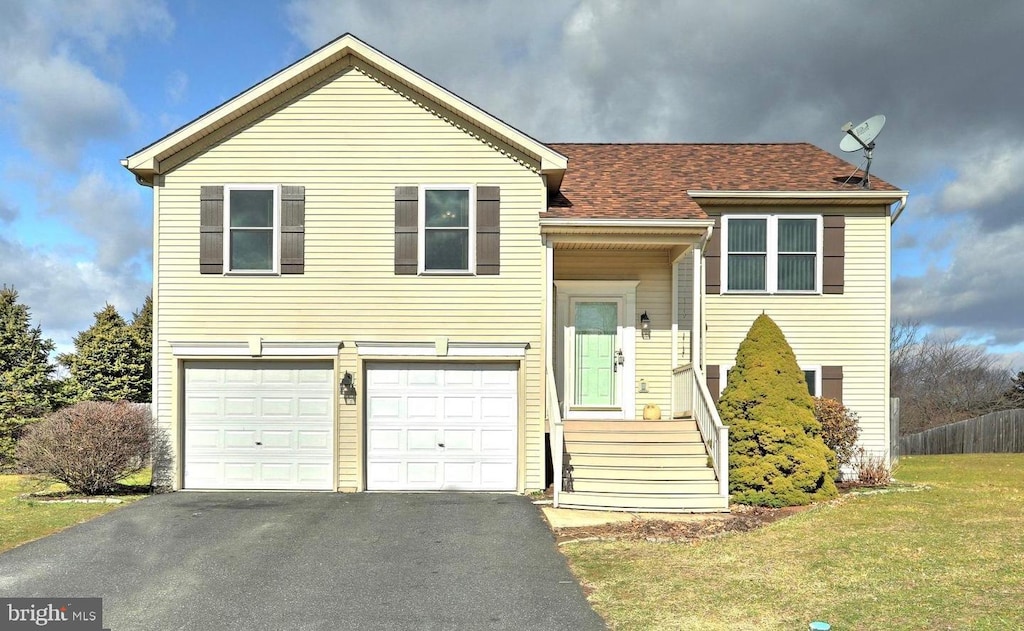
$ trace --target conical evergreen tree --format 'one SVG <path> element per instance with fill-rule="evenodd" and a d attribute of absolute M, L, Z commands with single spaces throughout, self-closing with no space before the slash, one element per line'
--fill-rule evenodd
<path fill-rule="evenodd" d="M 48 355 L 55 349 L 52 340 L 44 339 L 39 326 L 32 328 L 29 307 L 18 303 L 18 295 L 15 289 L 4 286 L 0 291 L 0 469 L 10 466 L 15 442 L 26 424 L 39 418 L 51 410 L 56 384 L 52 378 L 54 367 Z"/>
<path fill-rule="evenodd" d="M 144 364 L 148 367 L 140 378 L 139 388 L 145 393 L 142 401 L 149 402 L 151 398 L 153 366 L 152 343 L 152 325 L 153 317 L 151 296 L 147 296 L 141 309 L 133 314 L 133 319 L 130 326 L 138 344 L 138 360 L 140 364 Z"/>
<path fill-rule="evenodd" d="M 834 483 L 835 457 L 820 438 L 821 427 L 814 415 L 814 404 L 792 349 L 778 326 L 767 316 L 763 314 L 756 319 L 738 350 L 735 367 L 730 371 L 718 406 L 723 423 L 729 426 L 730 459 L 729 468 L 730 491 L 734 502 L 777 507 L 799 505 L 834 497 L 838 494 Z"/>
<path fill-rule="evenodd" d="M 75 352 L 59 355 L 59 361 L 68 368 L 81 400 L 146 402 L 150 396 L 151 363 L 147 356 L 140 356 L 141 345 L 135 331 L 126 323 L 113 306 L 108 304 L 105 308 L 95 314 L 95 323 L 88 329 L 81 332 L 74 338 Z"/>

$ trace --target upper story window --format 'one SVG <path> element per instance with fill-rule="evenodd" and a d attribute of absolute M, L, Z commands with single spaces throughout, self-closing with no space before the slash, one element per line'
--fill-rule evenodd
<path fill-rule="evenodd" d="M 427 273 L 471 273 L 475 268 L 475 199 L 473 187 L 465 186 L 423 186 L 420 197 L 420 271 Z"/>
<path fill-rule="evenodd" d="M 224 258 L 229 273 L 278 273 L 280 235 L 280 215 L 279 188 L 272 186 L 226 186 L 225 225 L 227 229 Z"/>
<path fill-rule="evenodd" d="M 822 216 L 769 215 L 723 216 L 722 224 L 724 248 L 722 269 L 723 281 L 727 292 L 805 293 L 821 293 L 821 268 Z"/>

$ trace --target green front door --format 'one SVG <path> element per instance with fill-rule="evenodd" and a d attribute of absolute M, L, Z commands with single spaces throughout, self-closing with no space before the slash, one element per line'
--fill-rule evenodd
<path fill-rule="evenodd" d="M 616 406 L 616 360 L 618 317 L 618 302 L 575 302 L 573 306 L 575 378 L 574 383 L 574 404 L 580 406 L 607 407 Z"/>

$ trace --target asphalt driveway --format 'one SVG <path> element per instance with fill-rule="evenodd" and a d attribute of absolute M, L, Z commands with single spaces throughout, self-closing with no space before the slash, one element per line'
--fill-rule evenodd
<path fill-rule="evenodd" d="M 180 493 L 153 496 L 87 523 L 0 555 L 0 596 L 103 597 L 104 626 L 114 631 L 210 630 L 479 629 L 604 629 L 602 621 L 590 608 L 535 507 L 523 496 L 484 494 Z"/>

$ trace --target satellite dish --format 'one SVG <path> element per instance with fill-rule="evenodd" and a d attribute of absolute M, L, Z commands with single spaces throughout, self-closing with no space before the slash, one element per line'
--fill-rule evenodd
<path fill-rule="evenodd" d="M 841 129 L 845 134 L 840 143 L 840 149 L 845 152 L 851 152 L 863 150 L 866 161 L 865 175 L 861 180 L 862 188 L 870 188 L 870 171 L 875 145 L 874 141 L 884 126 L 886 119 L 884 115 L 875 115 L 855 127 L 850 121 L 843 125 Z"/>
<path fill-rule="evenodd" d="M 878 136 L 884 126 L 886 119 L 884 115 L 875 115 L 854 128 L 851 123 L 847 123 L 842 130 L 847 133 L 842 139 L 840 145 L 841 150 L 847 152 L 853 152 L 861 149 L 870 150 L 872 147 L 874 139 Z"/>

